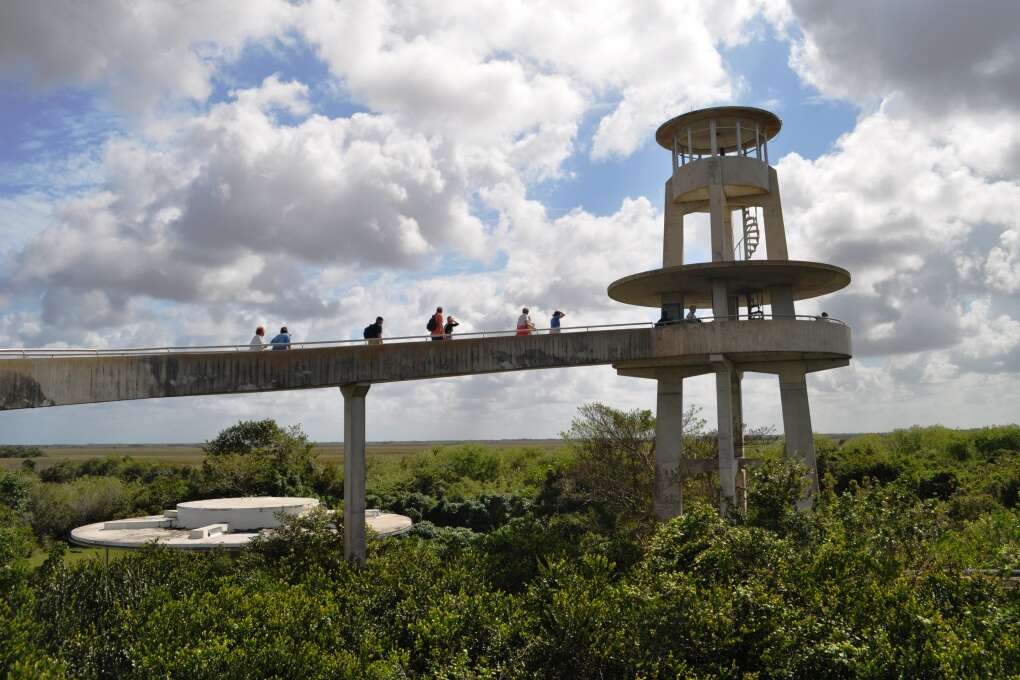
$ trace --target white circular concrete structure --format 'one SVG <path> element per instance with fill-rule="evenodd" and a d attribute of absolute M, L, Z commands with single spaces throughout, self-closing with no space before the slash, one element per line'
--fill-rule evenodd
<path fill-rule="evenodd" d="M 319 502 L 316 498 L 293 497 L 242 497 L 238 498 L 223 498 L 184 502 L 177 505 L 177 526 L 190 529 L 217 523 L 228 523 L 233 531 L 245 531 L 279 527 L 284 516 L 298 516 L 318 506 Z"/>
<path fill-rule="evenodd" d="M 241 549 L 257 536 L 271 532 L 280 526 L 286 516 L 299 516 L 321 505 L 317 499 L 298 497 L 243 497 L 212 499 L 182 503 L 160 515 L 131 518 L 90 524 L 71 530 L 71 541 L 79 545 L 105 547 L 138 548 L 153 544 L 179 549 L 207 550 L 216 548 L 229 549 Z M 366 526 L 380 536 L 392 536 L 407 532 L 412 526 L 412 520 L 405 516 L 373 510 L 366 510 Z"/>

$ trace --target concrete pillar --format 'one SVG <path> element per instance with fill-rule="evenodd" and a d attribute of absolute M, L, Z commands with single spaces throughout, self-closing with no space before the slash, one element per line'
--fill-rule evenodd
<path fill-rule="evenodd" d="M 346 559 L 364 565 L 366 557 L 365 515 L 366 497 L 366 414 L 365 397 L 371 385 L 366 383 L 357 383 L 340 386 L 344 401 L 344 545 Z"/>
<path fill-rule="evenodd" d="M 684 319 L 685 312 L 684 307 L 685 301 L 685 297 L 683 293 L 666 293 L 661 296 L 660 301 L 662 317 L 669 321 L 680 321 Z"/>
<path fill-rule="evenodd" d="M 774 317 L 791 317 L 795 316 L 795 310 L 792 287 L 787 285 L 785 286 L 773 286 L 769 288 L 769 292 L 771 312 Z"/>
<path fill-rule="evenodd" d="M 663 267 L 679 266 L 683 264 L 684 250 L 684 211 L 672 201 L 672 179 L 666 181 L 665 189 L 664 220 Z"/>
<path fill-rule="evenodd" d="M 656 436 L 655 445 L 655 485 L 653 491 L 653 507 L 657 519 L 664 520 L 680 515 L 682 511 L 682 494 L 680 474 L 680 464 L 683 448 L 683 400 L 682 396 L 683 374 L 674 369 L 662 369 L 657 372 Z"/>
<path fill-rule="evenodd" d="M 733 210 L 727 205 L 724 206 L 723 215 L 723 238 L 724 260 L 729 261 L 734 260 L 734 252 L 733 229 L 732 218 Z"/>
<path fill-rule="evenodd" d="M 734 456 L 738 461 L 744 457 L 743 421 L 742 410 L 742 381 L 743 373 L 735 369 L 731 371 L 731 398 L 734 448 Z"/>
<path fill-rule="evenodd" d="M 727 287 L 725 282 L 717 280 L 713 282 L 713 293 L 712 304 L 714 320 L 719 321 L 726 320 L 729 315 L 729 296 Z"/>
<path fill-rule="evenodd" d="M 712 262 L 725 261 L 732 258 L 732 248 L 727 251 L 726 247 L 725 230 L 728 224 L 732 234 L 732 226 L 725 216 L 728 210 L 727 202 L 723 189 L 722 180 L 721 163 L 718 158 L 714 157 L 707 161 L 712 164 L 710 171 L 710 183 L 708 187 L 709 200 L 712 258 Z M 732 235 L 729 240 L 732 241 Z"/>
<path fill-rule="evenodd" d="M 737 463 L 735 459 L 733 428 L 734 414 L 732 394 L 733 365 L 721 355 L 711 355 L 710 359 L 714 365 L 716 376 L 717 417 L 718 437 L 718 464 L 721 494 L 720 499 L 720 512 L 725 515 L 731 507 L 736 507 L 736 483 Z"/>
<path fill-rule="evenodd" d="M 798 504 L 798 509 L 804 509 L 810 506 L 818 490 L 817 466 L 804 366 L 785 367 L 779 372 L 780 391 L 786 446 L 786 455 L 795 459 L 806 467 L 809 484 L 807 494 Z"/>
<path fill-rule="evenodd" d="M 730 320 L 739 320 L 740 304 L 739 295 L 733 295 L 727 294 L 727 315 Z"/>
<path fill-rule="evenodd" d="M 778 180 L 775 169 L 769 168 L 770 185 L 769 194 L 763 199 L 762 208 L 765 236 L 766 258 L 772 260 L 785 260 L 789 259 Z"/>

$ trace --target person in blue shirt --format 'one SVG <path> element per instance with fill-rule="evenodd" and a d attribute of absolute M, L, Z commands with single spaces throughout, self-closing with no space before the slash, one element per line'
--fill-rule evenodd
<path fill-rule="evenodd" d="M 290 335 L 286 326 L 280 328 L 280 333 L 271 339 L 270 343 L 273 350 L 286 350 L 290 348 L 291 340 Z"/>
<path fill-rule="evenodd" d="M 550 323 L 550 334 L 558 334 L 560 331 L 560 319 L 565 317 L 565 313 L 558 310 L 553 313 Z"/>

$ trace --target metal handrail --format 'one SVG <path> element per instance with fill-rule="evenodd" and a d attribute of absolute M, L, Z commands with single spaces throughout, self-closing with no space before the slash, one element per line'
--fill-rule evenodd
<path fill-rule="evenodd" d="M 51 358 L 72 356 L 85 357 L 178 354 L 226 351 L 256 351 L 248 344 L 148 347 L 114 349 L 90 348 L 16 348 L 0 349 L 0 358 L 46 357 Z M 650 322 L 639 322 L 578 326 L 564 326 L 557 330 L 563 333 L 589 332 L 609 329 L 632 328 L 650 328 L 694 323 L 681 320 Z M 755 318 L 728 316 L 700 316 L 699 321 L 760 321 L 766 319 L 784 319 L 822 321 L 846 325 L 843 321 L 830 317 L 824 319 L 814 315 L 767 315 Z M 334 346 L 357 346 L 370 344 L 368 339 L 348 339 L 289 343 L 290 350 Z M 515 329 L 452 334 L 449 339 L 509 337 L 517 335 L 519 329 Z M 388 337 L 383 339 L 385 344 L 427 342 L 434 336 L 424 335 Z M 557 329 L 537 328 L 529 331 L 528 335 L 545 334 Z M 272 344 L 262 345 L 262 351 L 272 351 Z"/>

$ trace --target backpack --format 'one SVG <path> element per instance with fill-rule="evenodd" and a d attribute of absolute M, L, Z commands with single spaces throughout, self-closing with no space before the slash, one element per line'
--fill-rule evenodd
<path fill-rule="evenodd" d="M 363 332 L 363 336 L 365 339 L 369 339 L 371 331 L 370 332 L 371 326 L 371 325 L 367 326 L 366 326 Z"/>
<path fill-rule="evenodd" d="M 434 331 L 436 327 L 436 320 L 434 314 L 428 321 L 426 325 L 426 329 L 430 332 Z"/>

